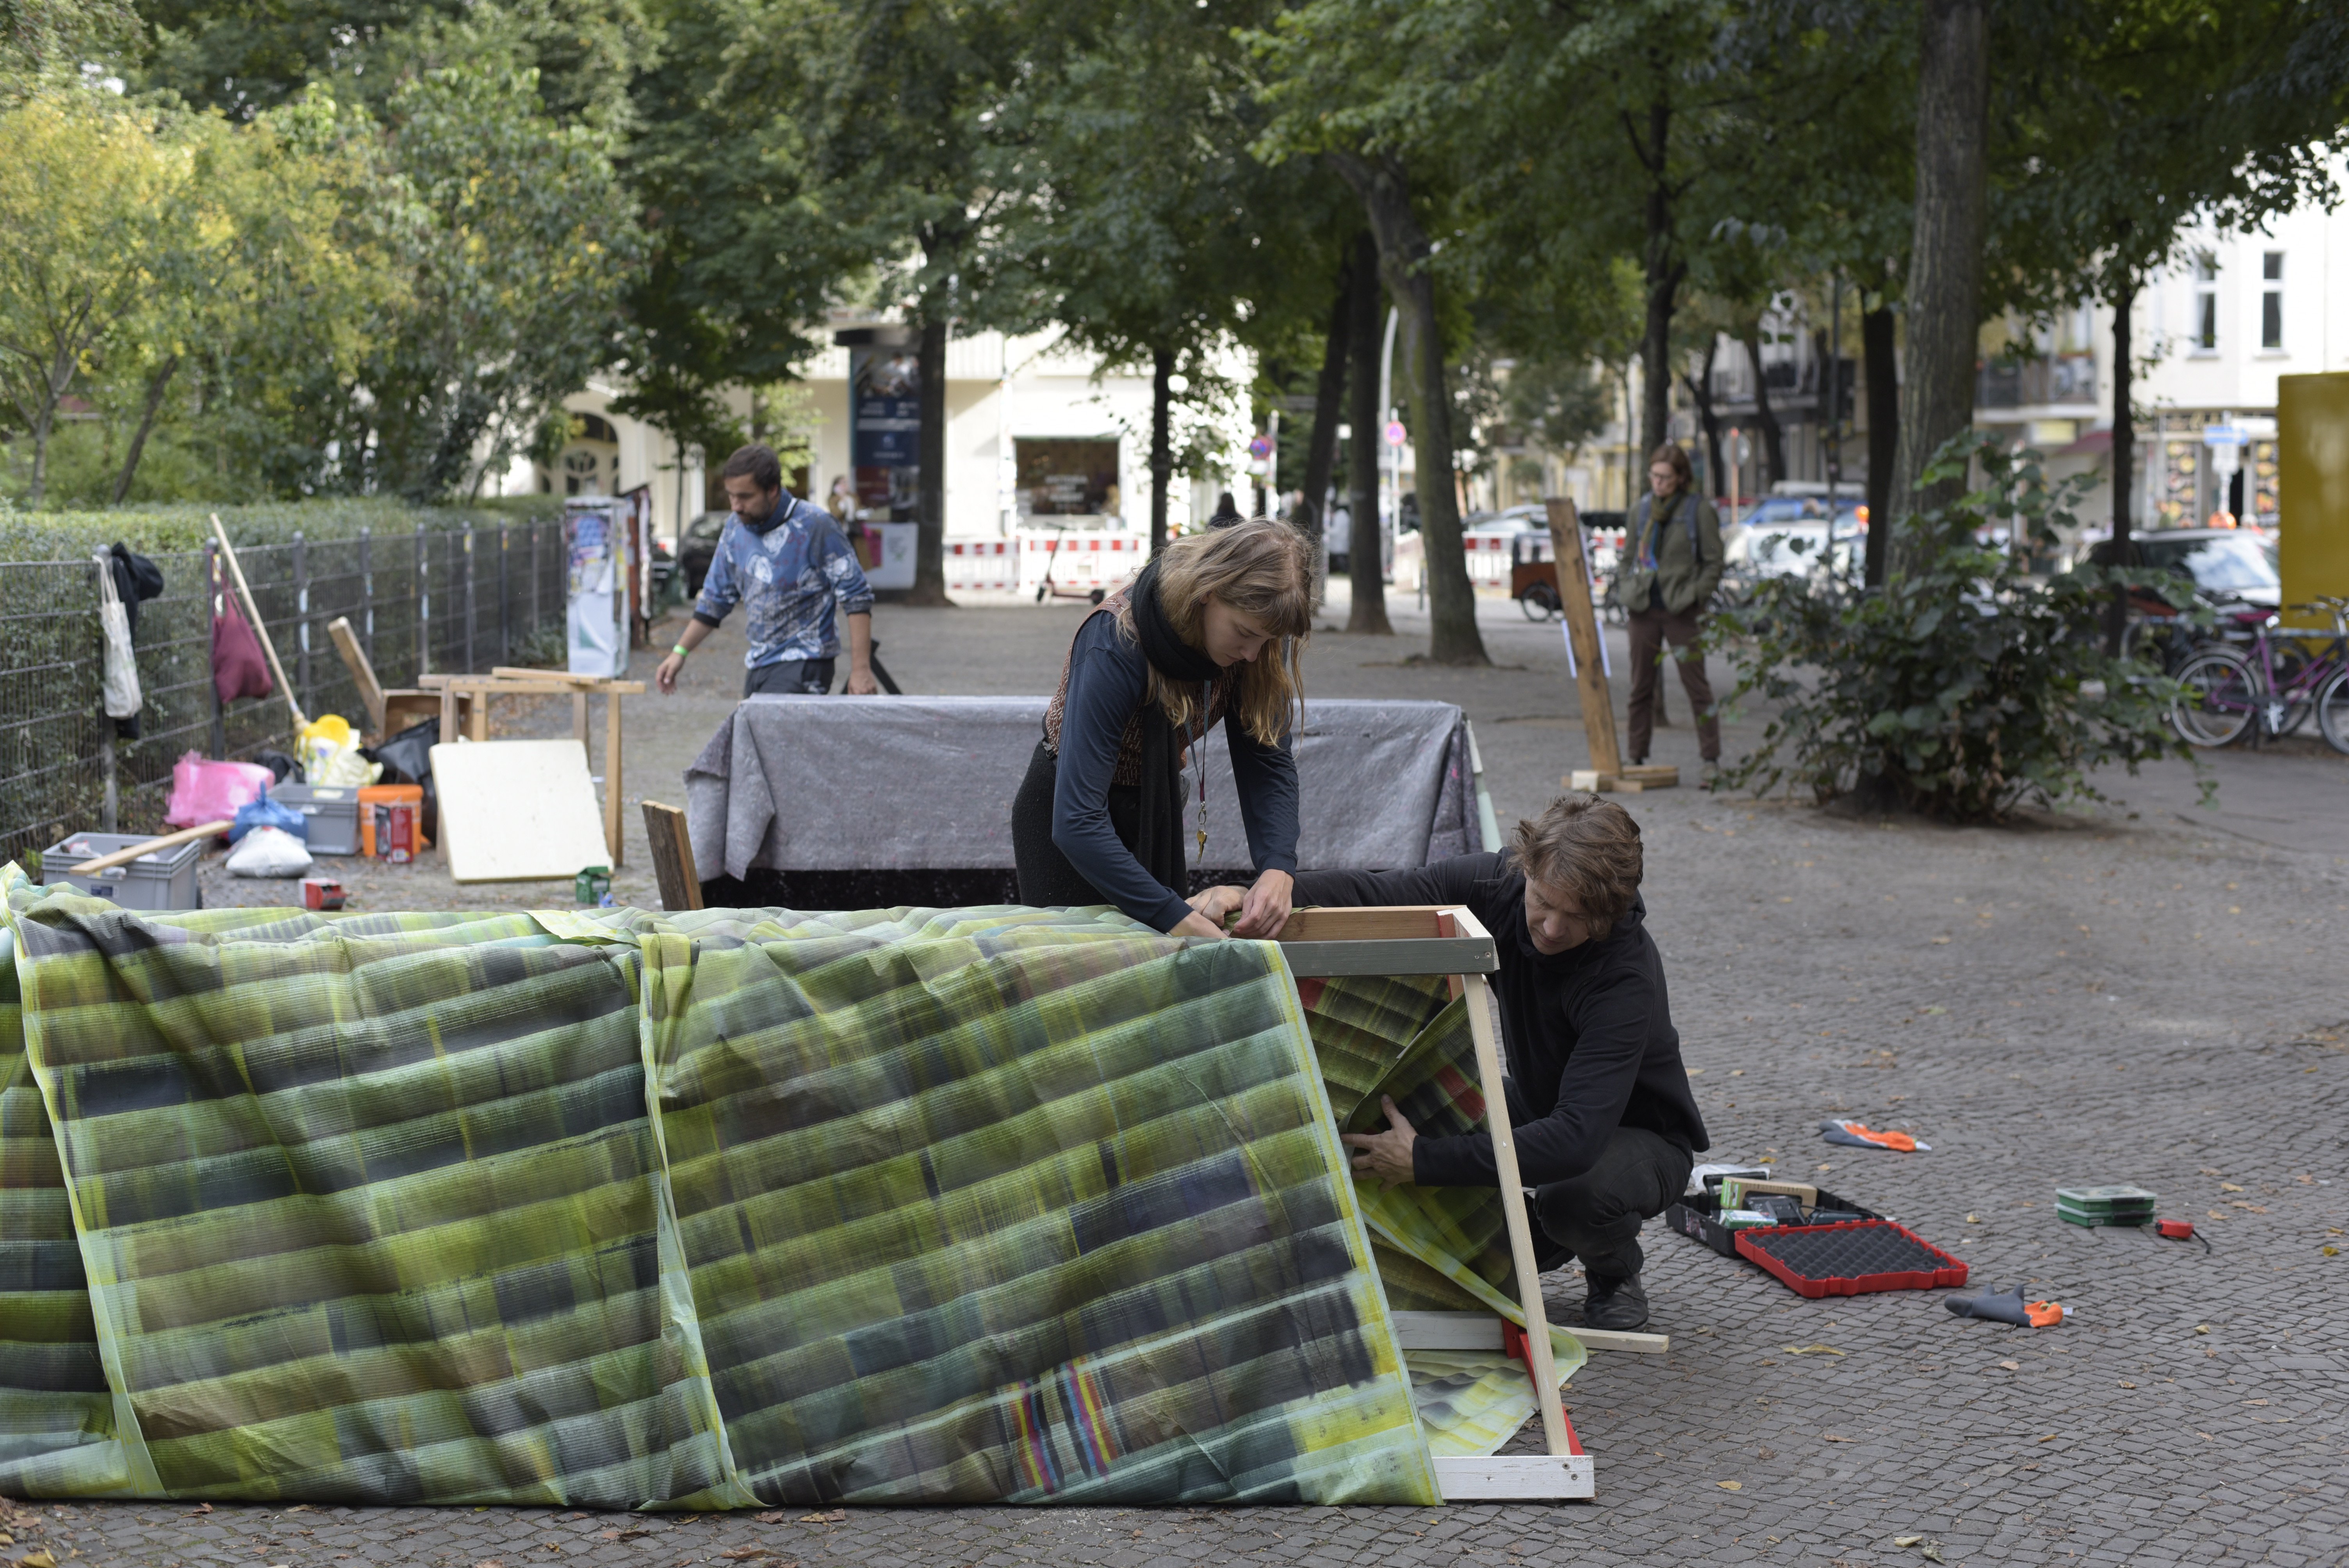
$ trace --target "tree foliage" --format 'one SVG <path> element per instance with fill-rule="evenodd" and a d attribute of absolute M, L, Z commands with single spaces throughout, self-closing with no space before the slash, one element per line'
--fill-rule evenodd
<path fill-rule="evenodd" d="M 1745 604 L 1718 615 L 1709 634 L 1739 676 L 1724 707 L 1758 696 L 1774 709 L 1759 747 L 1725 773 L 1730 788 L 1804 789 L 1820 802 L 1852 795 L 1868 806 L 1893 804 L 1952 821 L 2000 820 L 2022 804 L 2103 799 L 2091 774 L 2115 762 L 2135 773 L 2145 761 L 2191 755 L 2166 721 L 2178 687 L 2153 665 L 2108 655 L 2093 632 L 2096 606 L 2127 573 L 2091 566 L 2040 582 L 2026 571 L 2031 548 L 2053 545 L 2085 481 L 2048 482 L 2036 452 L 2015 453 L 1995 439 L 1968 436 L 1944 445 L 1924 479 L 1961 489 L 1955 501 L 1912 516 L 1913 564 L 1878 591 L 1857 594 L 1806 575 L 1766 578 Z M 1987 476 L 1978 488 L 1963 488 L 1970 469 Z M 2154 574 L 2144 584 L 2169 591 Z"/>

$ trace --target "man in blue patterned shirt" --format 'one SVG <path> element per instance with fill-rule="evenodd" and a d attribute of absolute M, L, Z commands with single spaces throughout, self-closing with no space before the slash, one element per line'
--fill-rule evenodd
<path fill-rule="evenodd" d="M 873 695 L 878 690 L 871 667 L 871 611 L 874 597 L 849 542 L 828 511 L 782 492 L 779 458 L 770 448 L 758 443 L 736 450 L 720 470 L 733 516 L 724 527 L 689 625 L 656 674 L 659 690 L 671 694 L 686 659 L 739 603 L 747 603 L 749 619 L 744 697 L 765 694 L 824 694 L 830 690 L 839 648 L 835 613 L 848 620 L 851 669 L 845 690 L 852 695 Z"/>

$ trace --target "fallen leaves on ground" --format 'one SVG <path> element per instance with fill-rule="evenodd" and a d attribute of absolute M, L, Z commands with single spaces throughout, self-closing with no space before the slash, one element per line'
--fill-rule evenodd
<path fill-rule="evenodd" d="M 1735 1480 L 1722 1480 L 1715 1483 L 1720 1489 L 1731 1491 L 1737 1491 L 1742 1490 L 1742 1483 Z"/>
<path fill-rule="evenodd" d="M 34 1551 L 18 1561 L 18 1568 L 56 1568 L 56 1561 L 52 1553 L 46 1549 Z"/>
<path fill-rule="evenodd" d="M 797 1522 L 803 1523 L 835 1523 L 845 1522 L 847 1516 L 844 1510 L 836 1509 L 829 1511 L 801 1516 Z"/>
<path fill-rule="evenodd" d="M 1840 1357 L 1847 1356 L 1846 1352 L 1824 1344 L 1814 1343 L 1804 1346 L 1787 1346 L 1781 1347 L 1784 1353 L 1798 1356 L 1816 1354 L 1825 1354 Z"/>
<path fill-rule="evenodd" d="M 1823 1435 L 1823 1440 L 1829 1442 L 1847 1443 L 1853 1442 L 1857 1439 L 1836 1434 L 1828 1433 Z"/>
<path fill-rule="evenodd" d="M 212 1511 L 212 1506 L 208 1502 L 202 1502 L 187 1511 L 190 1516 L 209 1515 Z"/>
<path fill-rule="evenodd" d="M 609 1529 L 599 1532 L 599 1538 L 605 1541 L 626 1541 L 652 1534 L 650 1528 L 641 1527 Z"/>

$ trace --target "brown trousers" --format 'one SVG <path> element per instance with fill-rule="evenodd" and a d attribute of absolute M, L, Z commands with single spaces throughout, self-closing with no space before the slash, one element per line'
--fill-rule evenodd
<path fill-rule="evenodd" d="M 1721 738 L 1711 688 L 1702 655 L 1690 647 L 1700 633 L 1700 617 L 1694 609 L 1676 614 L 1656 607 L 1630 614 L 1629 633 L 1631 683 L 1629 708 L 1628 761 L 1642 761 L 1649 756 L 1658 690 L 1660 658 L 1668 641 L 1674 650 L 1681 679 L 1695 714 L 1702 759 L 1718 761 Z"/>

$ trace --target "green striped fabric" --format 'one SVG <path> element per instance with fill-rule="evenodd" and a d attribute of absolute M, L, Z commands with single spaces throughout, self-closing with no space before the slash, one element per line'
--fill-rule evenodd
<path fill-rule="evenodd" d="M 1483 1451 L 1523 1418 L 1506 1368 L 1464 1367 L 1415 1378 L 1396 1346 L 1383 1272 L 1410 1268 L 1415 1292 L 1504 1310 L 1475 1195 L 1357 1191 L 1336 1133 L 1388 1091 L 1442 1126 L 1460 1119 L 1458 1013 L 1432 987 L 1313 986 L 1310 1010 L 1270 944 L 1174 944 L 1107 912 L 967 911 L 315 914 L 286 910 L 143 914 L 28 882 L 0 870 L 20 996 L 0 1001 L 0 1493 L 697 1509 L 843 1502 L 1435 1501 L 1433 1451 Z"/>

